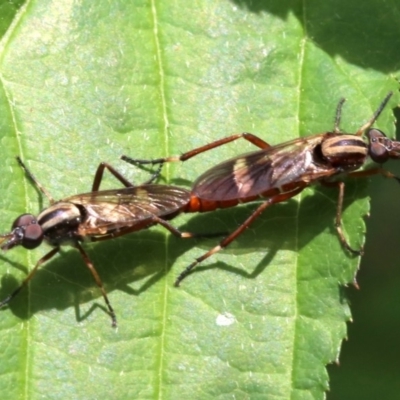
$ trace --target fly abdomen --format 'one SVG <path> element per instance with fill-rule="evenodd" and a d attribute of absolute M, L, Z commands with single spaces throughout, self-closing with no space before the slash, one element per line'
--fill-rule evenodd
<path fill-rule="evenodd" d="M 38 217 L 38 223 L 41 225 L 46 241 L 54 246 L 58 246 L 72 240 L 76 239 L 76 231 L 82 220 L 82 213 L 80 209 L 72 203 L 66 202 L 57 202 L 41 212 Z"/>
<path fill-rule="evenodd" d="M 335 167 L 339 167 L 343 170 L 350 170 L 359 168 L 363 165 L 368 155 L 368 148 L 362 137 L 356 136 L 354 135 L 336 134 L 325 138 L 321 144 L 322 157 Z"/>

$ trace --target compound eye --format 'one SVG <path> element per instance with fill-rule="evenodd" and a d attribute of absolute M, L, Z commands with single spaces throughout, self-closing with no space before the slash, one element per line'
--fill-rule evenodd
<path fill-rule="evenodd" d="M 21 215 L 16 219 L 12 225 L 12 229 L 14 229 L 18 227 L 24 227 L 33 224 L 37 223 L 36 218 L 31 214 L 25 214 Z"/>
<path fill-rule="evenodd" d="M 34 222 L 24 228 L 24 234 L 21 245 L 27 249 L 32 249 L 37 247 L 42 243 L 43 239 L 43 231 L 41 226 L 34 219 Z"/>
<path fill-rule="evenodd" d="M 23 214 L 16 219 L 13 224 L 12 229 L 14 233 L 15 239 L 14 245 L 19 244 L 28 249 L 32 249 L 39 246 L 43 240 L 43 232 L 42 228 L 38 223 L 36 218 L 31 214 Z"/>
<path fill-rule="evenodd" d="M 385 162 L 389 159 L 389 153 L 384 141 L 386 137 L 383 132 L 377 129 L 372 129 L 367 132 L 367 135 L 370 141 L 369 150 L 369 154 L 372 160 L 377 163 L 381 164 Z"/>

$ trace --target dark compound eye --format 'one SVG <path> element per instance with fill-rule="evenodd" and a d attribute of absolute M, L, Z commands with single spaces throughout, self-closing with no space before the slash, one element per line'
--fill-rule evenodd
<path fill-rule="evenodd" d="M 18 227 L 23 227 L 31 224 L 36 223 L 36 218 L 31 214 L 25 214 L 21 215 L 16 219 L 12 225 L 12 229 L 14 229 Z"/>
<path fill-rule="evenodd" d="M 33 223 L 25 227 L 24 234 L 22 241 L 22 246 L 26 248 L 27 249 L 31 249 L 35 248 L 39 246 L 43 240 L 43 231 L 40 225 L 35 221 L 35 223 Z"/>
<path fill-rule="evenodd" d="M 370 140 L 369 151 L 370 156 L 373 161 L 380 164 L 386 162 L 389 158 L 389 154 L 388 149 L 385 142 L 386 136 L 383 132 L 377 129 L 372 129 L 367 132 L 367 136 Z"/>
<path fill-rule="evenodd" d="M 12 226 L 16 237 L 18 236 L 19 238 L 18 242 L 27 249 L 33 249 L 39 246 L 43 240 L 43 231 L 41 226 L 37 223 L 37 219 L 31 214 L 23 214 L 17 218 L 14 222 Z"/>

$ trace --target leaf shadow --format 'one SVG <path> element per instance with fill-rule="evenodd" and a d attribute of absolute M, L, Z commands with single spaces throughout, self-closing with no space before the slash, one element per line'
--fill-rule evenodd
<path fill-rule="evenodd" d="M 0 37 L 3 37 L 6 32 L 10 26 L 10 25 L 21 7 L 25 4 L 25 0 L 12 0 L 14 1 L 3 2 L 1 7 L 2 11 L 2 15 L 0 19 Z"/>
<path fill-rule="evenodd" d="M 363 3 L 362 14 L 358 4 L 350 1 L 340 0 L 333 2 L 315 3 L 307 8 L 306 17 L 305 16 L 304 3 L 288 0 L 280 1 L 266 0 L 230 0 L 236 5 L 257 14 L 268 12 L 284 20 L 288 18 L 293 13 L 302 25 L 306 36 L 332 57 L 339 56 L 351 63 L 366 68 L 371 68 L 387 73 L 397 70 L 400 63 L 400 55 L 398 51 L 398 38 L 400 34 L 400 26 L 397 20 L 398 13 L 393 10 L 395 3 L 385 3 L 379 0 L 373 0 Z"/>

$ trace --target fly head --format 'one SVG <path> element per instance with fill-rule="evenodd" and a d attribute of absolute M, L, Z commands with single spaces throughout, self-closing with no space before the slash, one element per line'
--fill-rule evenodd
<path fill-rule="evenodd" d="M 21 245 L 27 249 L 33 249 L 37 247 L 42 243 L 43 239 L 43 232 L 42 228 L 38 223 L 36 217 L 30 214 L 23 214 L 16 219 L 12 225 L 12 229 L 10 233 L 6 234 L 0 236 L 0 242 L 4 242 L 0 247 L 0 248 L 4 250 L 8 250 L 18 245 Z"/>

